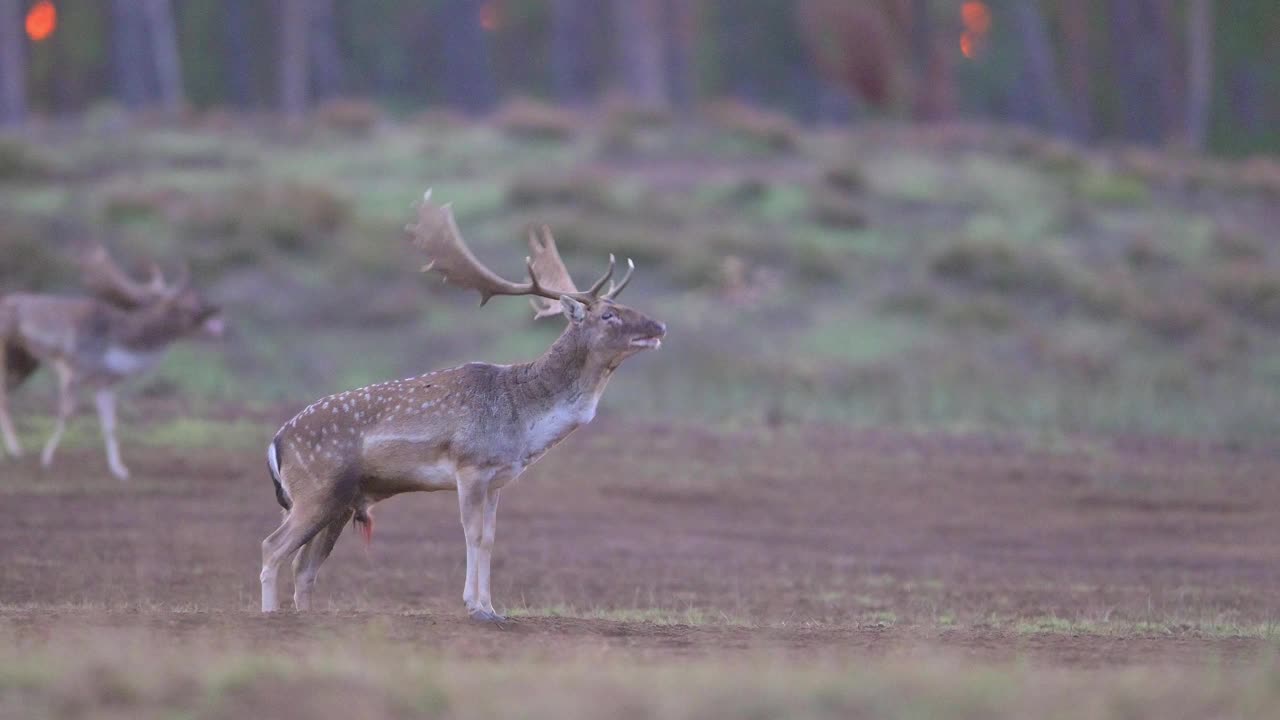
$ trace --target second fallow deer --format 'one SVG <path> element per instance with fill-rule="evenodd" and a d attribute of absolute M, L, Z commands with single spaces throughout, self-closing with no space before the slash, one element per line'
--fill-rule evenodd
<path fill-rule="evenodd" d="M 75 407 L 79 389 L 93 388 L 110 471 L 122 480 L 130 474 L 121 459 L 116 435 L 115 385 L 155 366 L 171 343 L 190 334 L 221 335 L 223 327 L 222 314 L 191 287 L 188 276 L 169 284 L 154 264 L 150 283 L 135 282 L 114 263 L 101 245 L 93 248 L 81 258 L 85 284 L 94 296 L 89 298 L 21 293 L 0 296 L 0 434 L 10 455 L 17 457 L 22 453 L 8 410 L 8 396 L 44 363 L 50 365 L 57 375 L 59 395 L 57 421 L 41 455 L 41 465 L 48 468 Z"/>
<path fill-rule="evenodd" d="M 466 576 L 462 598 L 472 618 L 490 623 L 504 620 L 491 605 L 490 564 L 500 492 L 529 466 L 578 427 L 591 421 L 611 375 L 624 360 L 642 350 L 658 348 L 666 326 L 613 300 L 629 281 L 633 264 L 618 285 L 610 283 L 614 266 L 586 291 L 577 291 L 546 228 L 530 235 L 529 282 L 507 282 L 481 264 L 464 243 L 449 207 L 431 203 L 429 192 L 418 210 L 418 223 L 408 229 L 431 262 L 423 270 L 440 273 L 449 283 L 480 292 L 483 303 L 493 296 L 529 296 L 539 318 L 563 314 L 568 326 L 550 348 L 535 361 L 512 365 L 475 363 L 341 393 L 318 400 L 283 426 L 267 449 L 268 467 L 285 518 L 262 543 L 261 608 L 265 613 L 278 610 L 277 581 L 284 564 L 295 555 L 294 605 L 307 610 L 317 573 L 349 520 L 370 537 L 373 504 L 394 495 L 415 491 L 457 491 L 466 549 Z"/>

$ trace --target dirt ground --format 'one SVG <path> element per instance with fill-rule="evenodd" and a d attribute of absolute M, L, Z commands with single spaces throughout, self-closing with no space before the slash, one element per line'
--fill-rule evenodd
<path fill-rule="evenodd" d="M 555 450 L 504 493 L 494 563 L 494 603 L 514 616 L 504 628 L 472 625 L 462 611 L 463 543 L 453 494 L 401 495 L 378 506 L 372 546 L 348 531 L 320 575 L 316 614 L 257 614 L 259 542 L 280 520 L 261 451 L 161 450 L 125 447 L 136 477 L 125 484 L 110 478 L 97 448 L 64 452 L 53 471 L 38 473 L 33 457 L 0 465 L 0 632 L 29 640 L 92 629 L 243 642 L 263 647 L 320 639 L 408 643 L 467 658 L 606 656 L 657 660 L 766 651 L 818 658 L 902 655 L 938 650 L 979 658 L 1089 667 L 1251 657 L 1275 641 L 1253 629 L 1275 622 L 1280 597 L 1280 455 L 1163 441 L 1085 439 L 1040 445 L 1003 438 L 806 427 L 747 432 L 641 425 L 606 415 Z"/>

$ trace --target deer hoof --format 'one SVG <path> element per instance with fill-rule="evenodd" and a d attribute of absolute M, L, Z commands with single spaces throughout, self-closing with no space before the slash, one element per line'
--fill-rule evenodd
<path fill-rule="evenodd" d="M 479 609 L 475 609 L 470 612 L 470 619 L 474 622 L 501 626 L 507 624 L 507 619 L 495 612 Z"/>

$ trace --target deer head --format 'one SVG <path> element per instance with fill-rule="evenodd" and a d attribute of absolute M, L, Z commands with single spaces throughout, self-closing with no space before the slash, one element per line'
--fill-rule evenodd
<path fill-rule="evenodd" d="M 115 307 L 128 311 L 147 309 L 166 314 L 176 327 L 213 337 L 220 337 L 225 328 L 220 309 L 206 300 L 191 284 L 189 269 L 184 265 L 175 281 L 166 280 L 157 262 L 150 262 L 150 277 L 145 284 L 134 280 L 115 262 L 103 245 L 95 243 L 80 258 L 82 281 L 93 296 Z"/>
<path fill-rule="evenodd" d="M 570 323 L 566 332 L 579 335 L 593 353 L 604 355 L 617 362 L 641 350 L 658 348 L 665 333 L 665 325 L 636 310 L 616 303 L 615 299 L 628 284 L 634 271 L 634 263 L 629 260 L 627 272 L 618 283 L 612 282 L 616 261 L 611 254 L 607 271 L 585 291 L 578 290 L 560 256 L 550 230 L 545 226 L 529 232 L 530 255 L 525 258 L 529 279 L 525 284 L 507 281 L 482 264 L 469 249 L 458 230 L 450 206 L 432 203 L 429 189 L 418 209 L 418 223 L 408 227 L 416 246 L 427 254 L 429 261 L 421 271 L 439 273 L 447 282 L 480 292 L 482 305 L 495 296 L 529 296 L 537 319 L 563 314 Z"/>

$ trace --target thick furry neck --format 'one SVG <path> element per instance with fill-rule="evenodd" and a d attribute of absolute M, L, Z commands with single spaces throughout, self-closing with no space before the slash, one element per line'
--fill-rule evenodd
<path fill-rule="evenodd" d="M 159 302 L 128 311 L 112 308 L 119 319 L 115 326 L 114 339 L 124 347 L 134 350 L 157 350 L 169 345 L 183 335 L 187 329 L 184 325 L 179 315 L 168 303 Z"/>
<path fill-rule="evenodd" d="M 575 402 L 585 396 L 597 399 L 603 392 L 617 364 L 592 352 L 580 327 L 571 323 L 546 352 L 534 361 L 513 367 L 512 392 L 535 404 L 548 406 Z"/>

